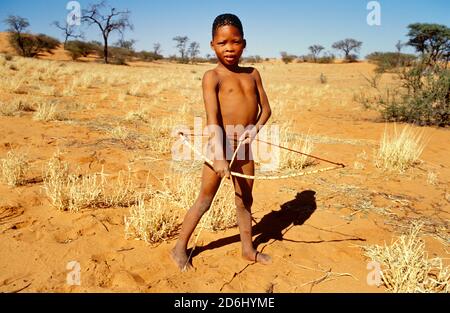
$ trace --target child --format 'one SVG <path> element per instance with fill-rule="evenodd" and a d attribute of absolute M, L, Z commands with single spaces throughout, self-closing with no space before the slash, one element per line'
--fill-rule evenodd
<path fill-rule="evenodd" d="M 216 133 L 213 140 L 214 152 L 214 168 L 204 165 L 202 175 L 201 189 L 197 199 L 186 215 L 182 227 L 179 238 L 171 253 L 171 257 L 182 271 L 191 269 L 192 265 L 188 262 L 187 247 L 189 239 L 204 213 L 208 210 L 221 182 L 222 177 L 230 178 L 230 171 L 242 173 L 248 175 L 254 175 L 254 164 L 250 149 L 251 142 L 272 115 L 268 99 L 259 73 L 256 69 L 240 67 L 239 60 L 246 46 L 242 24 L 237 16 L 230 14 L 224 14 L 217 17 L 213 23 L 211 47 L 215 52 L 219 63 L 216 68 L 206 72 L 203 78 L 203 94 L 208 126 L 212 129 L 220 129 L 220 134 Z M 244 259 L 264 264 L 271 264 L 271 257 L 255 250 L 252 243 L 252 220 L 251 213 L 253 180 L 232 177 L 235 193 L 235 203 L 242 247 L 242 255 Z M 242 140 L 241 149 L 245 150 L 245 158 L 242 153 L 238 153 L 238 157 L 229 165 L 234 151 Z"/>

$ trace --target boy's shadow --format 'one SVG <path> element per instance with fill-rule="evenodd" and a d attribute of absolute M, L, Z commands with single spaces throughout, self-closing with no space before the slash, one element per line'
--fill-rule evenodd
<path fill-rule="evenodd" d="M 291 227 L 304 224 L 311 216 L 315 211 L 317 207 L 315 196 L 316 192 L 309 190 L 297 194 L 294 199 L 281 205 L 281 209 L 278 211 L 273 211 L 264 216 L 257 224 L 252 227 L 252 233 L 255 237 L 253 244 L 256 250 L 258 246 L 271 240 L 287 240 L 283 238 L 283 231 Z M 220 239 L 210 243 L 205 246 L 196 247 L 193 253 L 193 257 L 206 250 L 210 250 L 222 247 L 240 241 L 240 234 Z"/>

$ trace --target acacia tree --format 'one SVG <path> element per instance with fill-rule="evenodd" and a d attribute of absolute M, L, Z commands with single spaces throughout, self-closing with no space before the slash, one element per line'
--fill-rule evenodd
<path fill-rule="evenodd" d="M 64 40 L 64 48 L 66 48 L 69 38 L 80 39 L 81 39 L 85 36 L 81 33 L 76 33 L 76 29 L 73 25 L 69 25 L 67 22 L 64 24 L 59 23 L 58 21 L 55 21 L 51 24 L 63 32 Z"/>
<path fill-rule="evenodd" d="M 153 53 L 156 55 L 161 55 L 162 50 L 161 48 L 161 44 L 159 43 L 154 43 L 153 48 Z"/>
<path fill-rule="evenodd" d="M 186 36 L 177 36 L 172 39 L 177 43 L 176 47 L 180 53 L 182 62 L 186 62 L 187 56 L 187 44 L 189 40 L 190 39 Z"/>
<path fill-rule="evenodd" d="M 124 31 L 127 29 L 133 30 L 133 25 L 131 24 L 129 16 L 131 12 L 128 9 L 121 11 L 107 5 L 105 1 L 99 2 L 101 3 L 91 5 L 88 9 L 82 11 L 82 15 L 81 20 L 87 22 L 89 26 L 94 24 L 98 26 L 101 32 L 103 39 L 103 45 L 104 59 L 105 63 L 108 63 L 108 40 L 111 33 L 115 32 L 119 32 L 123 36 Z M 102 10 L 106 10 L 108 13 L 102 13 Z"/>
<path fill-rule="evenodd" d="M 200 45 L 199 43 L 194 41 L 195 42 L 191 42 L 189 46 L 188 53 L 191 59 L 191 62 L 194 62 L 196 58 L 200 53 Z"/>
<path fill-rule="evenodd" d="M 444 25 L 423 23 L 416 23 L 408 25 L 409 31 L 407 35 L 410 38 L 407 44 L 413 47 L 424 56 L 427 54 L 428 58 L 428 64 L 435 64 L 438 60 L 447 58 L 450 51 L 450 28 Z"/>
<path fill-rule="evenodd" d="M 318 61 L 317 60 L 317 58 L 321 51 L 323 51 L 325 48 L 321 45 L 313 45 L 308 48 L 310 51 L 313 57 L 314 62 Z"/>
<path fill-rule="evenodd" d="M 333 49 L 339 50 L 343 52 L 346 60 L 349 61 L 353 59 L 352 52 L 356 54 L 358 54 L 361 48 L 363 43 L 360 41 L 355 40 L 355 39 L 348 38 L 334 43 L 332 46 Z"/>
<path fill-rule="evenodd" d="M 24 57 L 27 54 L 25 44 L 24 34 L 26 30 L 30 25 L 27 19 L 19 16 L 15 16 L 11 15 L 4 20 L 4 22 L 8 27 L 7 31 L 11 33 L 12 39 L 16 43 L 18 47 L 21 51 L 21 53 Z"/>
<path fill-rule="evenodd" d="M 115 44 L 116 47 L 122 48 L 130 51 L 134 51 L 134 46 L 136 42 L 137 41 L 133 39 L 127 40 L 124 39 L 124 38 L 120 38 Z"/>

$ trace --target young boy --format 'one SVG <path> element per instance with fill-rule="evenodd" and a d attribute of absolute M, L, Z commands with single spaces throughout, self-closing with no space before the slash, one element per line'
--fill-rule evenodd
<path fill-rule="evenodd" d="M 187 255 L 187 247 L 189 239 L 204 213 L 208 210 L 221 182 L 222 177 L 230 178 L 230 171 L 242 173 L 248 175 L 254 175 L 254 164 L 250 149 L 251 142 L 272 115 L 268 99 L 259 73 L 256 69 L 240 67 L 239 60 L 246 46 L 242 24 L 237 16 L 230 14 L 224 14 L 217 17 L 213 23 L 211 47 L 215 52 L 218 59 L 218 64 L 216 68 L 206 72 L 203 78 L 203 94 L 207 117 L 207 124 L 213 129 L 220 129 L 223 135 L 215 134 L 213 142 L 214 150 L 214 167 L 203 166 L 201 189 L 198 197 L 193 205 L 187 213 L 184 220 L 178 241 L 171 252 L 171 256 L 179 268 L 184 271 L 192 268 Z M 232 177 L 233 184 L 235 189 L 235 203 L 242 247 L 242 255 L 244 259 L 265 264 L 271 263 L 271 257 L 255 250 L 252 243 L 252 220 L 251 213 L 253 180 Z M 242 141 L 241 149 L 245 150 L 245 157 L 235 158 L 230 168 L 229 162 L 240 141 Z M 226 130 L 233 129 L 232 133 Z M 237 155 L 242 156 L 242 152 Z"/>

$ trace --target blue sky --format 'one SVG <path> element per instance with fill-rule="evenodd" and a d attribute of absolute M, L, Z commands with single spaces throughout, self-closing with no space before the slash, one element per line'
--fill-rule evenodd
<path fill-rule="evenodd" d="M 280 50 L 299 55 L 307 54 L 307 47 L 313 44 L 320 44 L 331 50 L 332 43 L 338 40 L 350 37 L 364 42 L 361 57 L 373 51 L 392 51 L 397 40 L 406 41 L 407 25 L 416 22 L 430 22 L 444 24 L 450 26 L 450 0 L 379 0 L 381 7 L 381 26 L 369 26 L 365 20 L 369 12 L 366 7 L 369 0 L 282 0 L 278 1 L 260 0 L 228 0 L 224 1 L 208 0 L 109 0 L 108 3 L 120 9 L 129 8 L 135 29 L 126 33 L 126 38 L 137 39 L 136 50 L 151 50 L 155 42 L 161 43 L 164 55 L 174 54 L 176 50 L 172 37 L 179 35 L 186 35 L 192 40 L 199 41 L 202 55 L 210 53 L 209 43 L 211 35 L 211 25 L 216 15 L 223 13 L 233 13 L 238 15 L 242 20 L 248 45 L 246 55 L 260 55 L 264 57 L 278 57 Z M 0 20 L 2 21 L 10 14 L 19 15 L 29 19 L 31 32 L 44 33 L 61 39 L 60 31 L 50 25 L 55 20 L 64 21 L 68 12 L 65 8 L 68 0 L 0 0 Z M 100 36 L 95 26 L 84 30 L 89 40 L 100 40 Z M 80 0 L 81 7 L 84 8 L 95 0 Z M 4 31 L 6 27 L 2 22 L 0 31 Z M 118 40 L 114 35 L 112 42 Z"/>

